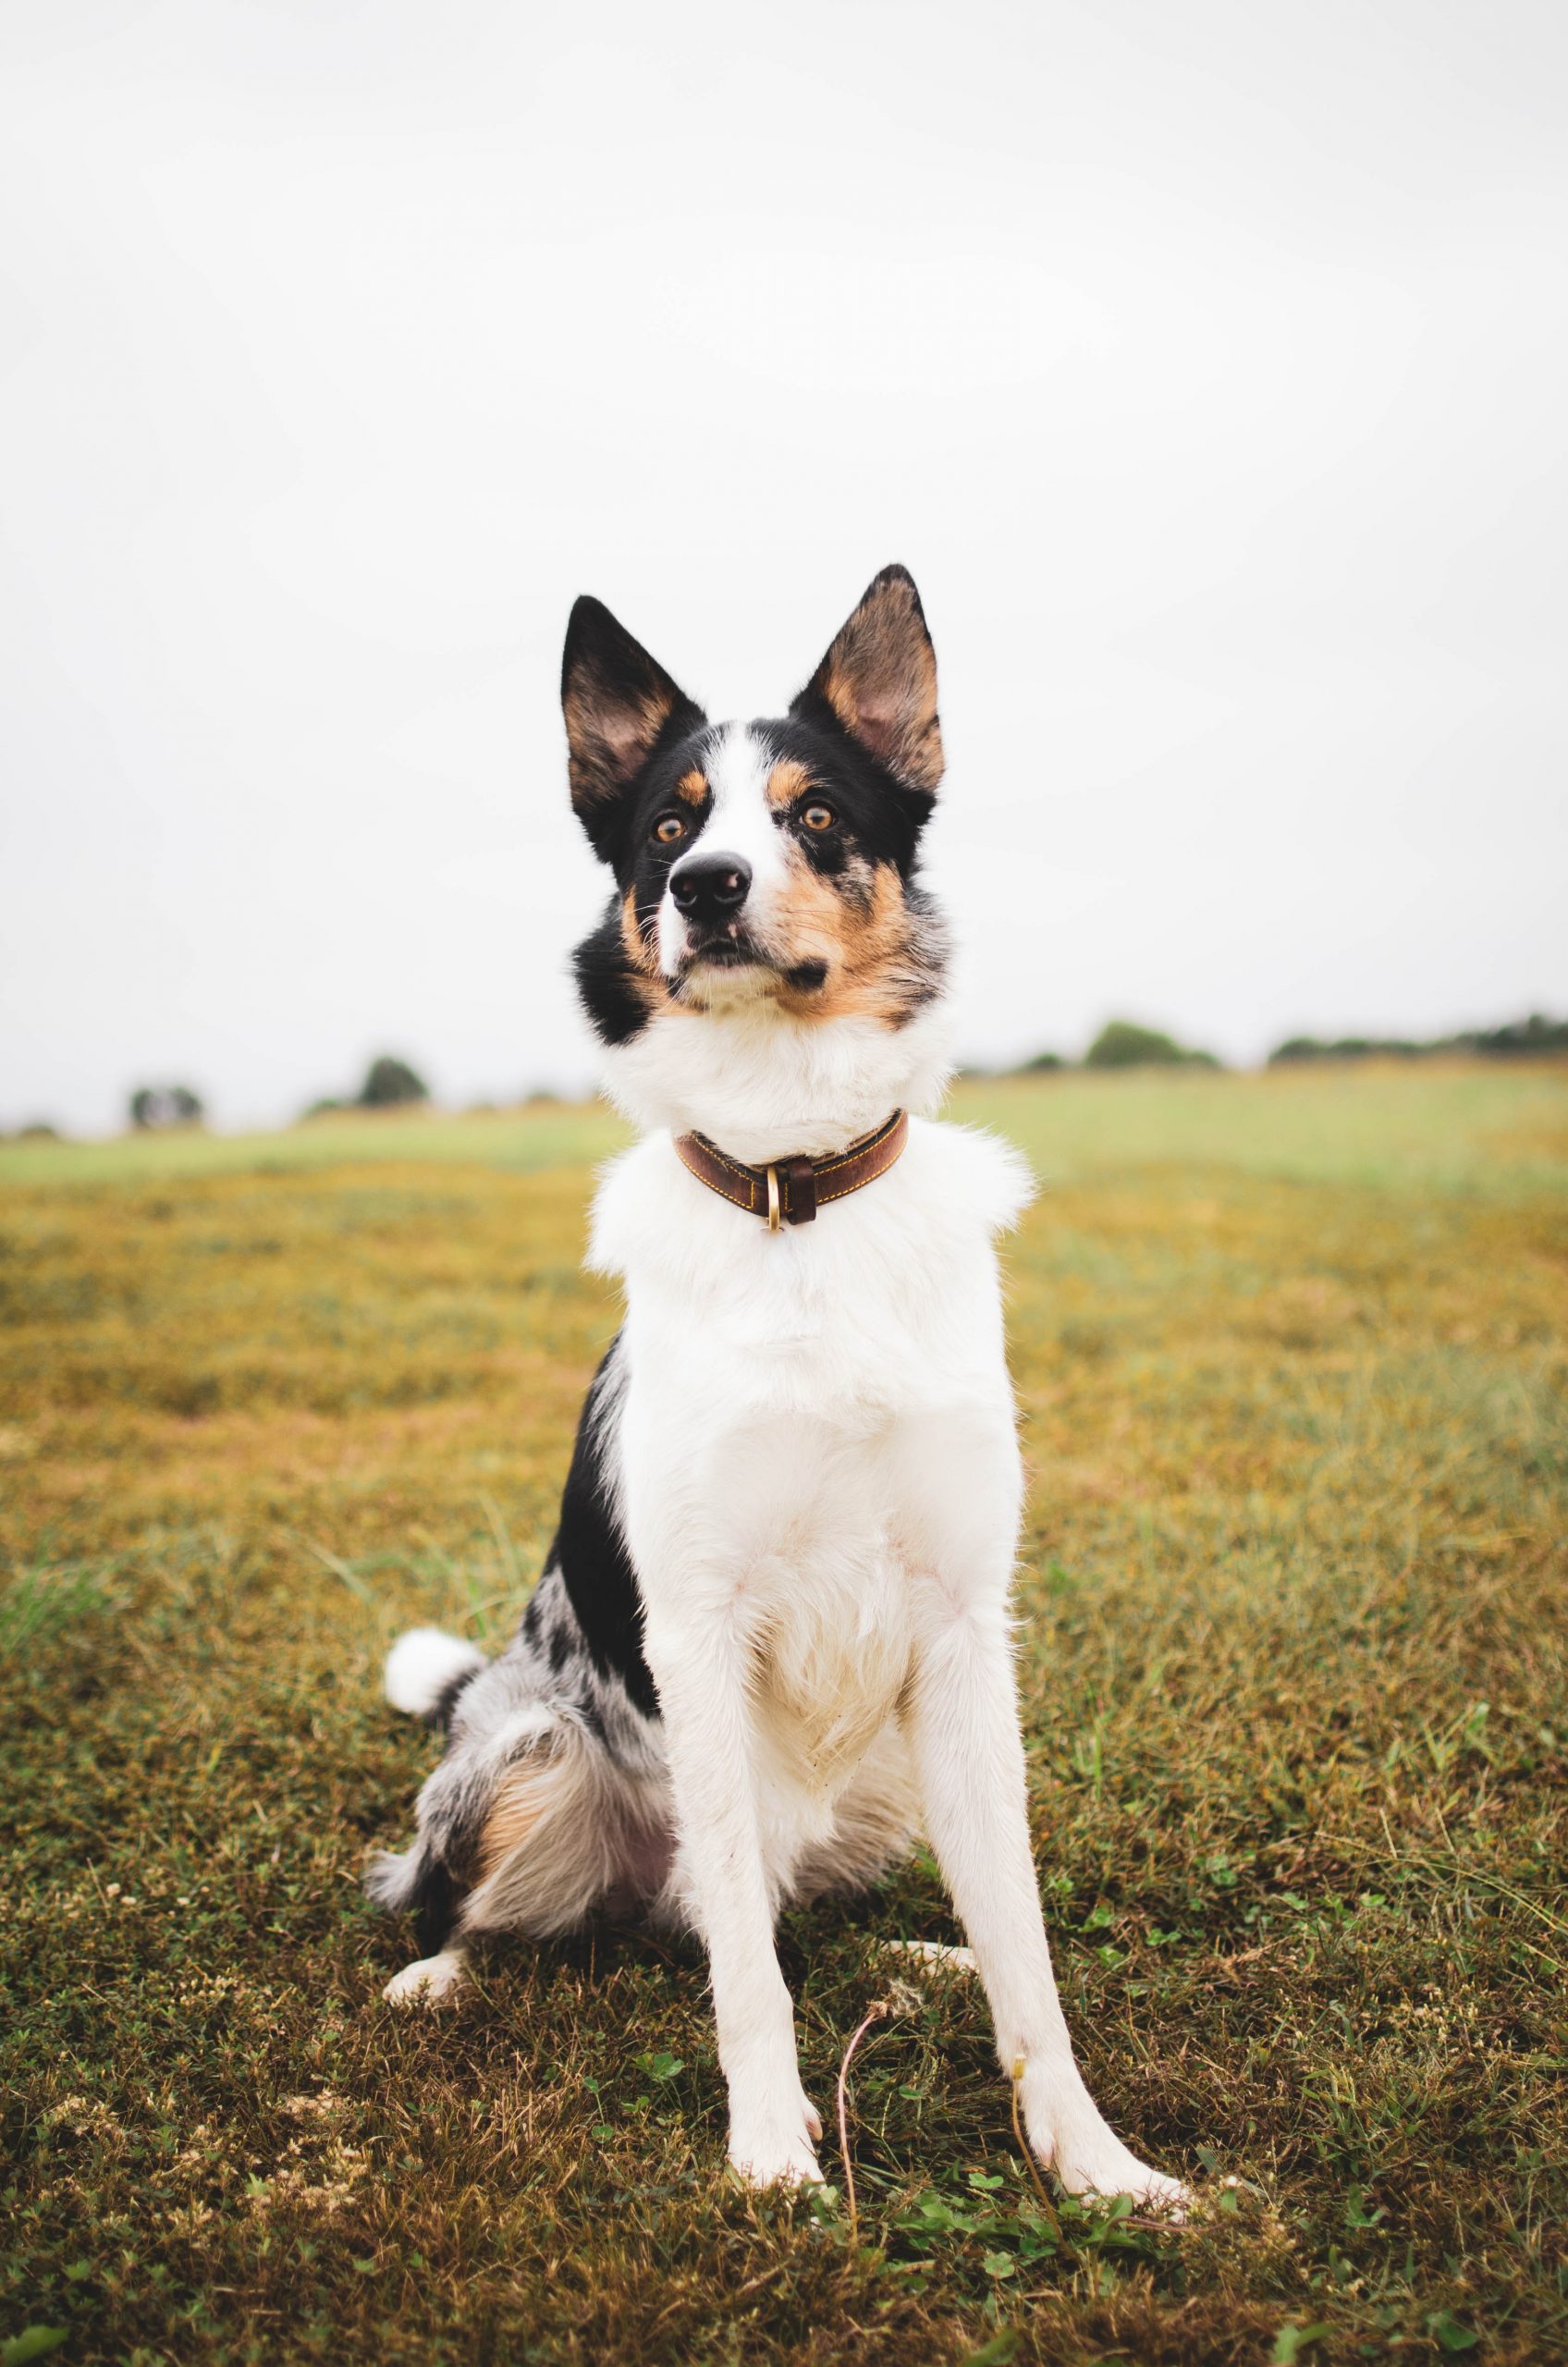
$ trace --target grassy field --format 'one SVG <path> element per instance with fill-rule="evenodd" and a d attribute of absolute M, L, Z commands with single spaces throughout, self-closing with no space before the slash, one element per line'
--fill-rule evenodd
<path fill-rule="evenodd" d="M 1013 1355 L 1034 1481 L 1021 1579 L 1023 1670 L 1039 1857 L 1069 2010 L 1098 2098 L 1141 2151 L 1194 2177 L 1201 2203 L 1182 2230 L 1040 2204 L 1021 2169 L 979 1999 L 963 1978 L 928 1979 L 861 2046 L 851 2082 L 858 2242 L 837 2188 L 815 2201 L 744 2197 L 723 2177 L 720 2089 L 696 1957 L 617 1928 L 560 1948 L 496 1950 L 471 2003 L 444 2017 L 399 2018 L 376 1994 L 410 1946 L 360 1895 L 366 1849 L 403 1835 L 431 1745 L 378 1701 L 378 1658 L 399 1625 L 432 1617 L 498 1640 L 540 1566 L 581 1394 L 616 1310 L 577 1270 L 591 1162 L 620 1137 L 600 1111 L 323 1123 L 269 1138 L 0 1147 L 0 1637 L 5 1652 L 0 2337 L 55 2329 L 61 2361 L 1234 2361 L 1568 2356 L 1568 1699 L 1563 1679 L 1568 1439 L 1568 1072 L 1416 1067 L 1260 1076 L 1079 1077 L 965 1086 L 954 1110 L 1023 1142 L 1047 1186 L 1010 1253 Z M 812 2092 L 830 2097 L 846 2038 L 889 1985 L 889 1936 L 954 1936 L 932 1868 L 919 1858 L 870 1900 L 792 1918 L 782 1935 Z"/>

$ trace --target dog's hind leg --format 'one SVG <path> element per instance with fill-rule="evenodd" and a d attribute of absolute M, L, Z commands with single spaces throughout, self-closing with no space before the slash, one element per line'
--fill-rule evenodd
<path fill-rule="evenodd" d="M 672 1853 L 668 1794 L 661 1772 L 640 1775 L 617 1763 L 578 1715 L 558 1711 L 512 1753 L 496 1780 L 474 1844 L 472 1886 L 462 1903 L 458 1926 L 463 1935 L 513 1932 L 542 1939 L 574 1930 L 598 1907 L 632 1905 L 661 1888 Z"/>
<path fill-rule="evenodd" d="M 451 1875 L 440 1858 L 430 1851 L 423 1835 L 407 1853 L 380 1852 L 372 1862 L 365 1878 L 367 1891 L 375 1903 L 392 1912 L 413 1912 L 422 1955 L 387 1981 L 381 1993 L 389 2003 L 435 2005 L 453 2003 L 464 1984 L 467 1948 L 455 1929 L 459 1901 Z"/>
<path fill-rule="evenodd" d="M 417 1912 L 420 1956 L 389 1983 L 385 1993 L 396 2002 L 438 2004 L 458 1993 L 468 1944 L 480 1934 L 513 1932 L 540 1939 L 570 1931 L 600 1907 L 630 1905 L 661 1889 L 672 1851 L 668 1798 L 658 1722 L 641 1713 L 617 1681 L 595 1669 L 583 1646 L 557 1566 L 543 1577 L 514 1643 L 489 1665 L 472 1649 L 426 1630 L 415 1648 L 395 1646 L 387 1674 L 389 1697 L 449 1724 L 447 1753 L 420 1793 L 416 1845 L 403 1855 L 382 1853 L 366 1874 L 370 1895 L 387 1908 Z"/>

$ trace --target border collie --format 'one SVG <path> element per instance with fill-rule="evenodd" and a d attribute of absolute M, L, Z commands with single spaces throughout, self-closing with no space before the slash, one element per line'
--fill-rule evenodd
<path fill-rule="evenodd" d="M 605 1907 L 685 1925 L 706 1945 L 735 2169 L 754 2184 L 818 2179 L 819 2116 L 804 2093 L 773 1929 L 781 1904 L 872 1882 L 925 1830 L 967 1932 L 1033 2147 L 1066 2188 L 1179 2208 L 1182 2188 L 1138 2161 L 1100 2116 L 1076 2066 L 1056 1987 L 1031 1853 L 1009 1611 L 1023 1488 L 994 1245 L 1029 1196 L 1021 1161 L 996 1139 L 930 1120 L 949 1076 L 943 920 L 917 876 L 918 847 L 943 771 L 934 653 L 913 580 L 896 565 L 879 573 L 784 717 L 715 725 L 600 603 L 579 599 L 565 640 L 563 691 L 573 808 L 616 885 L 601 921 L 575 954 L 580 994 L 605 1049 L 609 1092 L 643 1134 L 605 1174 L 594 1207 L 590 1264 L 624 1283 L 627 1315 L 588 1392 L 554 1543 L 514 1642 L 493 1662 L 460 1639 L 421 1628 L 394 1645 L 385 1680 L 392 1704 L 446 1726 L 446 1755 L 421 1791 L 414 1846 L 379 1858 L 368 1878 L 378 1902 L 418 1911 L 423 1956 L 388 1984 L 391 1999 L 440 2001 L 460 1984 L 468 1943 L 485 1933 L 561 1934 Z"/>

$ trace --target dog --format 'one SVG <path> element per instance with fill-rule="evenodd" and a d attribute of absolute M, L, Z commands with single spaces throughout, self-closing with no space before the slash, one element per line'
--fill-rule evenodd
<path fill-rule="evenodd" d="M 931 1120 L 949 1079 L 948 934 L 917 865 L 944 767 L 934 650 L 913 579 L 899 565 L 876 576 L 782 717 L 717 726 L 597 600 L 576 602 L 565 643 L 562 686 L 573 808 L 615 885 L 603 917 L 574 955 L 580 996 L 604 1049 L 608 1091 L 643 1135 L 605 1174 L 594 1203 L 589 1264 L 625 1286 L 626 1316 L 588 1391 L 552 1547 L 514 1641 L 497 1660 L 432 1628 L 402 1636 L 386 1663 L 389 1701 L 446 1728 L 446 1754 L 421 1791 L 413 1847 L 375 1862 L 368 1884 L 382 1906 L 418 1912 L 422 1955 L 386 1989 L 398 2002 L 450 1998 L 480 1934 L 564 1934 L 598 1911 L 636 1912 L 693 1931 L 706 1948 L 734 2169 L 755 2186 L 818 2180 L 819 2116 L 803 2091 L 774 1926 L 781 1905 L 873 1883 L 925 1830 L 968 1934 L 1032 2148 L 1065 2188 L 1179 2211 L 1184 2189 L 1133 2155 L 1099 2114 L 1077 2068 L 1058 1995 L 1032 1857 L 1009 1613 L 1023 1487 L 994 1244 L 1030 1196 L 1023 1162 L 994 1137 Z"/>

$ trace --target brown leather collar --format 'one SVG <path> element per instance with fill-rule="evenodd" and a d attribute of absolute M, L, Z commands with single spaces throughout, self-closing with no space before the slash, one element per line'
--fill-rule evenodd
<path fill-rule="evenodd" d="M 688 1170 L 705 1185 L 739 1208 L 763 1218 L 770 1231 L 814 1221 L 820 1206 L 863 1188 L 890 1169 L 904 1149 L 908 1134 L 908 1115 L 899 1110 L 876 1130 L 857 1141 L 843 1153 L 818 1159 L 798 1155 L 755 1168 L 729 1159 L 704 1135 L 692 1132 L 675 1137 L 675 1150 Z"/>

